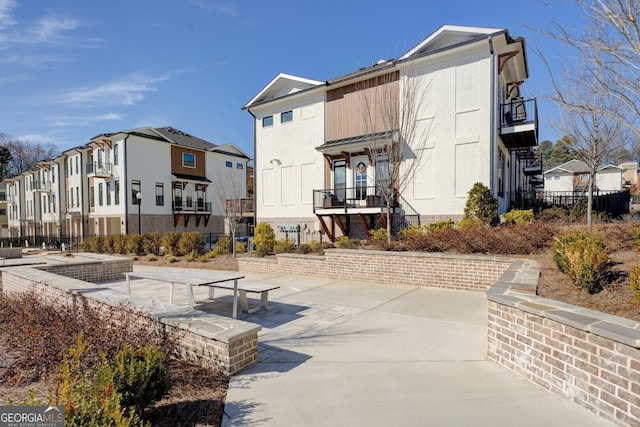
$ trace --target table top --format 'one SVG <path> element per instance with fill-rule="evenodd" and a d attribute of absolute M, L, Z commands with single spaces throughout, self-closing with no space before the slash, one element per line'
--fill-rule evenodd
<path fill-rule="evenodd" d="M 246 277 L 238 273 L 233 273 L 205 271 L 193 271 L 186 272 L 183 270 L 164 269 L 160 271 L 128 272 L 123 274 L 133 277 L 149 279 L 177 283 L 183 283 L 193 285 L 204 285 L 210 283 L 217 283 L 241 279 Z"/>

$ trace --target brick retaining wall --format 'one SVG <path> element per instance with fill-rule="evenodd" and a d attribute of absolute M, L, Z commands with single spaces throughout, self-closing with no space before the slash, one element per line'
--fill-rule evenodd
<path fill-rule="evenodd" d="M 19 248 L 0 248 L 0 257 L 7 259 L 23 258 L 22 257 L 22 249 L 18 247 Z"/>
<path fill-rule="evenodd" d="M 366 250 L 328 249 L 323 256 L 281 254 L 268 258 L 243 257 L 238 259 L 240 271 L 318 276 L 337 279 L 369 281 L 373 282 L 423 286 L 462 290 L 485 291 L 496 281 L 511 264 L 512 260 L 507 258 L 472 255 L 460 255 L 436 253 L 395 252 Z"/>
<path fill-rule="evenodd" d="M 95 292 L 96 285 L 86 281 L 57 274 L 73 270 L 73 265 L 66 265 L 47 266 L 46 270 L 27 267 L 18 267 L 2 271 L 3 292 L 23 292 L 34 291 L 48 300 L 57 303 L 66 303 L 77 307 L 79 302 L 86 303 L 98 308 L 119 309 L 122 305 L 133 302 L 136 306 L 148 310 L 142 321 L 158 321 L 170 335 L 177 339 L 179 356 L 184 359 L 203 366 L 219 369 L 226 374 L 233 374 L 258 361 L 257 334 L 261 327 L 251 323 L 181 307 L 148 303 L 133 296 L 101 288 L 100 292 Z M 127 264 L 115 262 L 111 267 L 98 268 L 98 274 L 110 274 Z M 86 270 L 97 268 L 94 262 L 80 264 L 78 276 L 84 277 Z"/>
<path fill-rule="evenodd" d="M 82 261 L 64 264 L 50 264 L 34 267 L 35 268 L 70 278 L 91 282 L 98 282 L 118 279 L 122 279 L 124 273 L 133 271 L 133 260 L 128 257 L 110 257 L 100 261 Z"/>

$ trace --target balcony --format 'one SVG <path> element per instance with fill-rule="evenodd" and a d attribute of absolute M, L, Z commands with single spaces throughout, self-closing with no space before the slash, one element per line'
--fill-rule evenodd
<path fill-rule="evenodd" d="M 500 105 L 500 137 L 507 149 L 512 150 L 538 146 L 538 128 L 537 99 L 526 100 L 515 100 L 509 103 Z"/>
<path fill-rule="evenodd" d="M 321 210 L 342 210 L 346 212 L 356 210 L 370 210 L 380 212 L 386 204 L 384 200 L 375 186 L 365 187 L 339 188 L 318 190 L 313 190 L 313 208 L 314 212 Z"/>
<path fill-rule="evenodd" d="M 182 213 L 187 214 L 191 213 L 196 214 L 210 214 L 212 210 L 212 204 L 209 202 L 205 202 L 201 200 L 195 201 L 176 198 L 172 203 L 174 213 Z"/>
<path fill-rule="evenodd" d="M 239 217 L 246 218 L 254 216 L 254 198 L 242 198 L 240 199 L 229 199 L 225 200 L 225 211 L 235 217 Z"/>
<path fill-rule="evenodd" d="M 32 191 L 37 192 L 51 192 L 51 182 L 45 181 L 33 181 L 32 186 Z"/>
<path fill-rule="evenodd" d="M 112 164 L 108 163 L 100 162 L 91 162 L 86 164 L 86 169 L 87 177 L 110 178 L 112 175 Z"/>

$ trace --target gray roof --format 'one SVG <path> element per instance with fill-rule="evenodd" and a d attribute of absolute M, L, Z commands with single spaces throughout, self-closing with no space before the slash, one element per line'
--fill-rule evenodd
<path fill-rule="evenodd" d="M 174 128 L 170 127 L 165 127 L 161 128 L 154 128 L 154 130 L 163 136 L 167 140 L 178 145 L 201 150 L 209 150 L 216 147 L 216 145 L 200 138 L 196 137 Z"/>

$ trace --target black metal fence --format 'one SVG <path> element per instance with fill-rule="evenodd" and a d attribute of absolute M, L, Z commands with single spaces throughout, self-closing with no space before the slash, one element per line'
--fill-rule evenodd
<path fill-rule="evenodd" d="M 571 210 L 579 206 L 586 206 L 588 195 L 585 191 L 563 192 L 524 191 L 508 192 L 499 195 L 499 199 L 501 204 L 500 210 L 504 212 L 513 209 L 533 209 L 534 213 L 538 213 L 540 210 L 552 207 L 561 207 Z M 630 195 L 628 190 L 620 191 L 604 191 L 596 190 L 593 194 L 593 210 L 597 212 L 604 212 L 616 217 L 629 213 L 630 199 Z"/>

